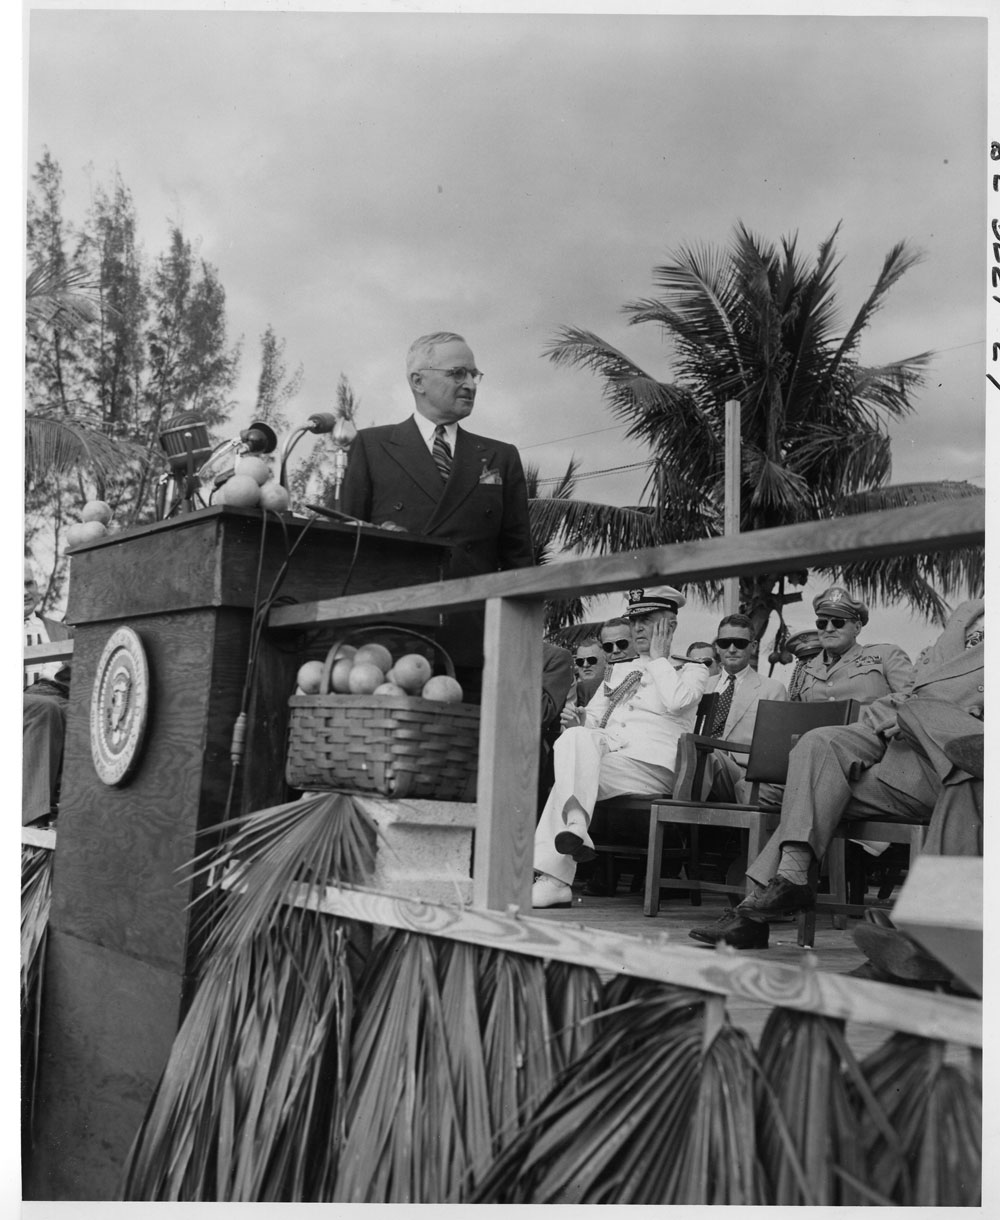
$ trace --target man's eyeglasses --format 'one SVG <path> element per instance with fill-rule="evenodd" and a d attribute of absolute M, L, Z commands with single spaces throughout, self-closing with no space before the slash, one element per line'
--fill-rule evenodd
<path fill-rule="evenodd" d="M 598 662 L 598 658 L 594 657 L 584 657 L 582 658 L 575 658 L 575 664 L 578 666 L 588 667 L 596 665 Z"/>
<path fill-rule="evenodd" d="M 632 645 L 632 641 L 628 639 L 619 639 L 614 641 L 601 643 L 601 647 L 605 653 L 610 654 L 616 650 L 623 652 L 628 650 Z"/>
<path fill-rule="evenodd" d="M 747 649 L 751 643 L 750 639 L 741 637 L 734 637 L 730 638 L 717 638 L 715 641 L 715 647 L 722 651 L 728 648 L 733 647 L 741 651 Z"/>
<path fill-rule="evenodd" d="M 848 620 L 836 617 L 834 618 L 816 618 L 816 628 L 821 631 L 826 630 L 828 623 L 833 628 L 838 630 L 843 628 Z"/>
<path fill-rule="evenodd" d="M 462 366 L 458 366 L 450 368 L 440 368 L 433 366 L 425 366 L 422 371 L 438 371 L 452 378 L 455 382 L 460 384 L 465 382 L 467 378 L 472 377 L 474 384 L 478 385 L 484 376 L 482 372 L 474 368 L 469 368 Z"/>

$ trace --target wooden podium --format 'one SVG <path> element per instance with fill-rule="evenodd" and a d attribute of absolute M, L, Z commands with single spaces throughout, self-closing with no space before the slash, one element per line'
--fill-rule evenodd
<path fill-rule="evenodd" d="M 449 548 L 411 535 L 283 515 L 282 522 L 258 510 L 217 507 L 108 537 L 73 552 L 67 621 L 76 627 L 52 896 L 34 1149 L 25 1151 L 25 1199 L 114 1199 L 124 1158 L 168 1055 L 187 1000 L 192 951 L 189 904 L 195 892 L 184 866 L 209 844 L 197 836 L 223 819 L 231 777 L 230 744 L 242 697 L 257 584 L 264 597 L 294 546 L 278 596 L 299 601 L 408 586 L 440 579 Z M 331 634 L 263 631 L 233 816 L 288 800 L 283 774 L 288 703 L 302 659 L 325 656 Z M 150 696 L 146 733 L 134 772 L 121 786 L 109 786 L 99 778 L 91 753 L 90 707 L 100 657 L 112 632 L 126 625 L 139 635 L 149 664 Z"/>

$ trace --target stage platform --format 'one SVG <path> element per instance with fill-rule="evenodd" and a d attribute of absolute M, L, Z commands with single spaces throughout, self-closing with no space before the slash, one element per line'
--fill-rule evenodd
<path fill-rule="evenodd" d="M 574 889 L 574 905 L 568 909 L 533 910 L 535 917 L 576 924 L 606 932 L 655 939 L 664 935 L 670 944 L 689 946 L 693 952 L 708 955 L 718 950 L 699 945 L 687 935 L 693 926 L 714 922 L 728 904 L 723 896 L 706 894 L 700 907 L 693 906 L 686 897 L 663 895 L 657 916 L 650 918 L 643 915 L 643 894 L 630 892 L 626 876 L 614 897 L 597 897 L 584 894 L 580 888 Z M 739 951 L 726 948 L 718 952 L 738 953 L 740 959 L 756 957 L 765 962 L 809 966 L 828 973 L 845 974 L 866 960 L 852 939 L 852 931 L 859 921 L 849 918 L 846 930 L 834 929 L 831 916 L 822 912 L 817 915 L 814 948 L 805 950 L 797 945 L 797 922 L 792 919 L 772 925 L 768 949 Z M 734 1024 L 744 1029 L 756 1044 L 772 1007 L 733 995 L 725 1004 Z M 848 1042 L 856 1056 L 863 1057 L 881 1045 L 887 1035 L 886 1031 L 870 1025 L 848 1024 Z M 874 893 L 869 894 L 870 905 L 885 906 L 874 901 Z"/>

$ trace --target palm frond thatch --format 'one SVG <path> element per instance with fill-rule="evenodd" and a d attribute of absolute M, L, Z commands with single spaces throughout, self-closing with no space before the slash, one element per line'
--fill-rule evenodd
<path fill-rule="evenodd" d="M 373 960 L 361 992 L 351 1074 L 346 1101 L 348 1128 L 334 1197 L 347 1202 L 411 1203 L 455 1201 L 468 1178 L 489 1159 L 490 1125 L 478 1024 L 468 1011 L 472 999 L 467 946 L 455 946 L 449 958 L 459 979 L 453 979 L 448 1002 L 443 1002 L 438 976 L 437 946 L 429 937 L 397 932 L 390 934 Z"/>
<path fill-rule="evenodd" d="M 864 1117 L 861 1138 L 867 1150 L 870 1180 L 878 1183 L 890 1202 L 900 1206 L 979 1206 L 981 1197 L 981 1090 L 977 1081 L 957 1064 L 946 1062 L 944 1043 L 899 1033 L 892 1035 L 860 1065 L 866 1082 L 884 1109 L 898 1143 L 886 1140 L 885 1133 Z"/>
<path fill-rule="evenodd" d="M 204 941 L 202 974 L 153 1100 L 129 1153 L 122 1193 L 126 1200 L 314 1201 L 331 1197 L 344 1131 L 343 1107 L 353 1005 L 351 946 L 358 940 L 354 926 L 286 901 L 298 885 L 313 895 L 334 879 L 355 883 L 370 872 L 374 826 L 350 798 L 333 792 L 255 813 L 231 823 L 232 838 L 196 859 L 194 873 L 209 880 L 198 925 Z"/>
<path fill-rule="evenodd" d="M 751 1046 L 745 1036 L 727 1026 L 706 1039 L 706 996 L 635 979 L 615 979 L 605 988 L 601 1011 L 587 1023 L 592 1033 L 584 1053 L 567 1062 L 552 1091 L 497 1160 L 473 1196 L 474 1202 L 533 1203 L 747 1203 L 767 1201 L 755 1148 L 751 1076 L 757 1070 Z"/>
<path fill-rule="evenodd" d="M 34 1122 L 34 1107 L 39 1057 L 39 1045 L 44 973 L 51 898 L 52 871 L 54 852 L 50 849 L 23 845 L 21 851 L 20 990 L 21 1099 L 22 1107 L 22 1139 L 25 1147 L 30 1146 Z"/>

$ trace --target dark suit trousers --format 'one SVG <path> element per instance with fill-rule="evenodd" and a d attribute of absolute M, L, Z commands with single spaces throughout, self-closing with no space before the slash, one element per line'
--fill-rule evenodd
<path fill-rule="evenodd" d="M 69 700 L 56 693 L 37 694 L 25 691 L 23 697 L 22 815 L 22 824 L 26 825 L 49 814 L 57 794 L 62 762 L 66 712 Z"/>

